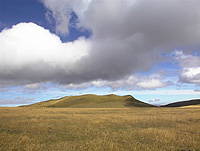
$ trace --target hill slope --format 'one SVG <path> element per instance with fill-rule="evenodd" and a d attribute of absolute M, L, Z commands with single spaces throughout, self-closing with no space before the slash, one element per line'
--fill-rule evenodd
<path fill-rule="evenodd" d="M 25 107 L 61 107 L 80 108 L 115 108 L 134 107 L 153 107 L 153 105 L 147 104 L 139 101 L 129 95 L 125 96 L 109 95 L 100 96 L 96 95 L 82 95 L 80 96 L 69 96 L 58 99 L 50 100 L 33 104 L 32 105 L 28 105 Z"/>
<path fill-rule="evenodd" d="M 194 100 L 184 101 L 172 103 L 165 105 L 161 106 L 164 107 L 180 107 L 194 105 L 200 105 L 200 99 L 198 99 Z"/>

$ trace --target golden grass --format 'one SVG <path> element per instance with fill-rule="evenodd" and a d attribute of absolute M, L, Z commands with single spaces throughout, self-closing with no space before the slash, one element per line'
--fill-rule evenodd
<path fill-rule="evenodd" d="M 200 108 L 200 105 L 189 105 L 187 106 L 183 106 L 178 108 Z"/>
<path fill-rule="evenodd" d="M 106 150 L 121 151 L 164 151 L 187 150 L 200 151 L 200 108 L 111 108 L 113 109 L 105 108 L 42 108 L 0 108 L 0 151 L 51 151 L 79 151 L 83 150 L 88 151 L 102 151 Z"/>

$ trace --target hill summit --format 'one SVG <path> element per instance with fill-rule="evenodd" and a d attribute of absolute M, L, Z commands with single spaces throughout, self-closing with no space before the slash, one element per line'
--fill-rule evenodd
<path fill-rule="evenodd" d="M 54 99 L 42 102 L 37 103 L 30 105 L 25 106 L 28 107 L 59 107 L 63 108 L 67 107 L 72 108 L 116 108 L 135 107 L 152 107 L 154 106 L 140 101 L 136 99 L 130 95 L 122 96 L 114 95 L 114 94 L 99 96 L 100 95 L 87 94 L 89 95 L 72 96 L 68 96 L 58 99 Z"/>

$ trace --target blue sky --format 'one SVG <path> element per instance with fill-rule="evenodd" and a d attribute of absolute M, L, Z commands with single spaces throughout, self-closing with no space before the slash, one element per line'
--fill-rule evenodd
<path fill-rule="evenodd" d="M 180 0 L 166 0 L 162 2 L 158 0 L 151 1 L 145 0 L 113 0 L 109 1 L 103 0 L 57 0 L 53 1 L 49 0 L 0 0 L 0 106 L 15 106 L 43 101 L 54 98 L 58 98 L 71 95 L 94 94 L 104 95 L 107 94 L 130 95 L 142 101 L 153 104 L 158 105 L 179 101 L 200 98 L 200 10 L 200 2 L 196 0 L 189 1 L 185 0 L 181 0 L 181 6 L 179 5 Z"/>

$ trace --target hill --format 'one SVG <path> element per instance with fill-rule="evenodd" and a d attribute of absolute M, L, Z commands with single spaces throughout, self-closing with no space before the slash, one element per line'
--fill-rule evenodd
<path fill-rule="evenodd" d="M 88 95 L 74 96 L 69 96 L 58 99 L 54 99 L 42 102 L 37 103 L 30 105 L 26 105 L 26 107 L 60 107 L 79 108 L 115 108 L 134 107 L 154 107 L 154 106 L 140 101 L 131 96 L 132 95 L 121 96 L 110 94 L 112 95 L 106 95 L 102 96 L 96 95 L 91 95 L 92 94 Z"/>
<path fill-rule="evenodd" d="M 196 105 L 200 105 L 200 99 L 198 99 L 194 100 L 184 101 L 172 103 L 165 105 L 161 106 L 163 107 L 178 107 L 189 106 L 193 105 L 192 106 Z"/>

